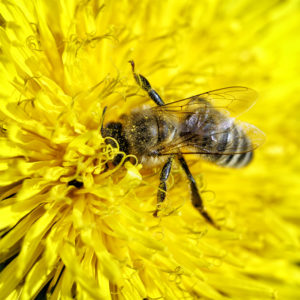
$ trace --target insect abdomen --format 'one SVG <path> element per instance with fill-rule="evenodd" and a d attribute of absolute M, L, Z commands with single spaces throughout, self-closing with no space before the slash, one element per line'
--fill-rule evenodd
<path fill-rule="evenodd" d="M 219 154 L 204 154 L 203 157 L 205 159 L 211 161 L 220 166 L 238 168 L 243 167 L 249 164 L 253 157 L 253 151 L 246 150 L 251 148 L 251 142 L 250 140 L 243 131 L 243 129 L 234 124 L 231 127 L 227 129 L 222 133 L 215 137 L 216 142 L 211 151 Z"/>

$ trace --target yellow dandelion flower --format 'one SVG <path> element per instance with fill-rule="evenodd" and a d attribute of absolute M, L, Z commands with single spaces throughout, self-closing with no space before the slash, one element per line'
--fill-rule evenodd
<path fill-rule="evenodd" d="M 299 168 L 299 62 L 300 44 L 298 36 L 300 8 L 297 0 L 252 2 L 248 0 L 234 1 L 114 1 L 86 0 L 48 1 L 44 0 L 18 1 L 3 0 L 0 4 L 0 189 L 1 193 L 0 216 L 0 299 L 9 299 L 175 299 L 300 299 L 299 242 Z M 195 156 L 185 157 L 196 180 L 207 210 L 221 230 L 211 226 L 193 206 L 186 176 L 178 164 L 174 164 L 167 186 L 166 198 L 157 217 L 152 216 L 156 208 L 160 167 L 147 168 L 128 153 L 124 153 L 117 140 L 103 134 L 102 126 L 127 114 L 134 108 L 145 103 L 152 105 L 148 95 L 134 80 L 128 60 L 135 60 L 137 72 L 146 76 L 166 103 L 217 88 L 238 85 L 252 87 L 259 92 L 260 100 L 242 119 L 255 125 L 267 134 L 267 141 L 255 154 L 255 161 L 246 169 L 229 169 L 206 163 Z"/>

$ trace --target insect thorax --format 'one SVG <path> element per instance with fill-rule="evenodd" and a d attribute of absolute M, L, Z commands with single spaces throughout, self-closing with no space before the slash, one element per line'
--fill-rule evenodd
<path fill-rule="evenodd" d="M 167 119 L 162 115 L 155 113 L 150 109 L 133 111 L 130 115 L 125 118 L 124 122 L 125 136 L 128 142 L 129 146 L 129 152 L 137 156 L 138 158 L 148 156 L 155 156 L 156 151 L 162 143 L 168 142 L 174 135 L 176 131 L 176 124 L 173 124 L 173 122 Z"/>

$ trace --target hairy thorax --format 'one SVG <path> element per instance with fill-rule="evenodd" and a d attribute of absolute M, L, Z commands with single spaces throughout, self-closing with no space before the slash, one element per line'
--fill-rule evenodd
<path fill-rule="evenodd" d="M 141 109 L 137 109 L 131 112 L 131 114 L 123 117 L 125 133 L 125 137 L 128 142 L 128 152 L 136 156 L 141 163 L 146 166 L 154 166 L 159 165 L 166 161 L 167 157 L 163 156 L 159 156 L 156 154 L 158 149 L 160 148 L 162 144 L 167 143 L 175 137 L 177 133 L 177 128 L 175 120 L 169 120 L 162 115 L 155 113 L 149 108 L 147 109 L 143 108 Z"/>

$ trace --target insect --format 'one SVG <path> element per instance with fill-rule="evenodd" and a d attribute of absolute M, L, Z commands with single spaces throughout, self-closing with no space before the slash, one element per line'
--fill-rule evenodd
<path fill-rule="evenodd" d="M 160 181 L 157 196 L 157 207 L 153 215 L 158 216 L 160 203 L 165 200 L 167 188 L 166 182 L 170 174 L 173 161 L 177 158 L 189 181 L 192 204 L 209 223 L 218 229 L 218 226 L 205 208 L 194 178 L 184 157 L 185 154 L 197 154 L 203 159 L 225 167 L 233 167 L 237 168 L 245 166 L 252 160 L 253 150 L 259 146 L 264 138 L 264 134 L 254 126 L 246 123 L 236 122 L 234 118 L 250 108 L 256 99 L 257 95 L 255 91 L 246 87 L 234 86 L 215 90 L 172 102 L 166 104 L 152 87 L 147 79 L 142 75 L 135 72 L 135 62 L 130 61 L 134 78 L 138 85 L 147 92 L 150 98 L 156 103 L 155 107 L 143 107 L 134 109 L 127 115 L 123 115 L 118 122 L 110 122 L 102 127 L 102 135 L 112 137 L 118 141 L 120 150 L 128 154 L 134 154 L 143 165 L 147 167 L 163 165 L 160 175 Z M 120 162 L 120 158 L 116 157 L 116 163 Z"/>

